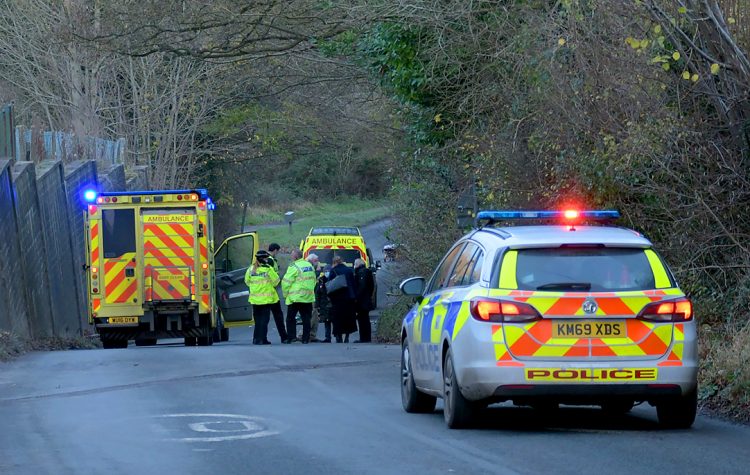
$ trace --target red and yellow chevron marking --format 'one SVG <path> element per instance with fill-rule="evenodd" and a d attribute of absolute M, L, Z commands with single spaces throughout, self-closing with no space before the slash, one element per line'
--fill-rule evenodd
<path fill-rule="evenodd" d="M 137 277 L 125 277 L 125 269 L 135 269 L 135 262 L 132 261 L 135 257 L 135 253 L 127 253 L 116 259 L 105 259 L 104 267 L 105 299 L 105 304 L 130 303 L 135 296 L 138 289 Z"/>
<path fill-rule="evenodd" d="M 90 229 L 90 265 L 95 266 L 99 265 L 100 248 L 99 221 L 92 221 Z"/>
<path fill-rule="evenodd" d="M 511 356 L 523 358 L 572 358 L 659 357 L 665 355 L 672 348 L 666 365 L 680 365 L 684 338 L 682 331 L 683 324 L 674 325 L 674 342 L 673 340 L 673 324 L 642 321 L 634 318 L 644 306 L 652 302 L 675 296 L 684 295 L 677 289 L 639 292 L 605 293 L 560 293 L 525 291 L 501 291 L 501 296 L 532 304 L 545 318 L 539 321 L 523 324 L 509 324 L 493 326 L 493 339 L 498 366 L 512 360 Z M 626 336 L 615 338 L 553 338 L 554 324 L 567 320 L 595 320 L 603 318 L 622 318 L 626 329 Z M 598 306 L 597 313 L 589 315 L 582 311 L 584 300 L 594 298 Z"/>
<path fill-rule="evenodd" d="M 195 264 L 194 258 L 195 254 L 195 238 L 193 234 L 195 228 L 192 223 L 144 223 L 144 265 L 154 267 L 185 267 L 194 268 Z"/>
<path fill-rule="evenodd" d="M 191 272 L 189 268 L 181 267 L 147 267 L 146 272 L 148 284 L 147 298 L 152 301 L 178 300 L 191 299 L 190 286 Z"/>
<path fill-rule="evenodd" d="M 94 313 L 98 313 L 100 311 L 101 307 L 101 299 L 99 298 L 95 298 L 91 300 L 92 304 L 92 310 Z"/>

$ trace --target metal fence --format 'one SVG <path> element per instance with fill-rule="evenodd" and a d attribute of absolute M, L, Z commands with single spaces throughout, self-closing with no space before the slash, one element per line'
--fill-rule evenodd
<path fill-rule="evenodd" d="M 0 158 L 8 158 L 15 157 L 15 152 L 14 148 L 15 140 L 14 134 L 15 126 L 13 119 L 13 110 L 12 105 L 8 104 L 0 109 Z"/>
<path fill-rule="evenodd" d="M 36 128 L 27 128 L 15 125 L 13 117 L 13 105 L 6 105 L 0 111 L 0 157 L 13 158 L 17 161 L 26 161 L 39 162 L 43 160 L 55 160 L 67 163 L 78 160 L 95 160 L 101 164 L 110 166 L 124 163 L 126 139 L 109 140 L 93 137 L 80 137 L 70 132 L 42 131 Z"/>

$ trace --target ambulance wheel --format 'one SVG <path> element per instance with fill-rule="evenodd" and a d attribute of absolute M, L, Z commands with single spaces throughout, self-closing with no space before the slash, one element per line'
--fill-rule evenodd
<path fill-rule="evenodd" d="M 665 428 L 676 429 L 687 429 L 691 427 L 695 421 L 697 410 L 697 388 L 685 395 L 667 399 L 657 404 L 657 415 L 660 425 Z"/>
<path fill-rule="evenodd" d="M 213 340 L 212 336 L 208 335 L 210 336 L 202 336 L 197 338 L 197 345 L 200 346 L 210 346 L 213 344 Z"/>
<path fill-rule="evenodd" d="M 197 343 L 197 341 L 196 337 L 185 337 L 184 340 L 184 346 L 195 346 Z"/>
<path fill-rule="evenodd" d="M 221 340 L 221 329 L 217 327 L 213 330 L 211 338 L 213 343 L 219 343 Z"/>
<path fill-rule="evenodd" d="M 221 328 L 220 335 L 220 339 L 222 342 L 229 341 L 229 329 L 227 328 Z"/>
<path fill-rule="evenodd" d="M 135 345 L 138 346 L 153 346 L 157 344 L 157 338 L 140 338 L 135 340 Z"/>
<path fill-rule="evenodd" d="M 401 364 L 401 397 L 404 410 L 409 413 L 430 413 L 434 411 L 436 403 L 436 397 L 423 393 L 416 387 L 413 376 L 411 365 L 411 360 L 407 341 L 405 339 L 402 345 Z"/>
<path fill-rule="evenodd" d="M 470 426 L 473 422 L 480 406 L 466 399 L 461 393 L 457 380 L 452 359 L 452 353 L 449 348 L 445 357 L 443 372 L 443 382 L 444 418 L 448 427 L 452 429 L 465 428 Z"/>

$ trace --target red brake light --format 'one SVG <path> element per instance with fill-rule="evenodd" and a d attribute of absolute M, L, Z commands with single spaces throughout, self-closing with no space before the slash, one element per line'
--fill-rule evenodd
<path fill-rule="evenodd" d="M 565 210 L 564 213 L 564 217 L 569 220 L 576 219 L 579 217 L 579 212 L 576 210 Z"/>
<path fill-rule="evenodd" d="M 97 206 L 95 205 L 89 205 L 88 208 L 89 214 L 92 215 L 96 214 L 97 210 Z"/>
<path fill-rule="evenodd" d="M 688 298 L 681 298 L 676 300 L 656 302 L 648 305 L 642 310 L 638 316 L 639 319 L 657 322 L 679 322 L 692 320 L 693 316 L 692 303 Z"/>
<path fill-rule="evenodd" d="M 204 201 L 200 201 L 198 204 L 199 208 L 201 209 L 205 209 L 206 207 L 206 202 Z"/>
<path fill-rule="evenodd" d="M 537 320 L 542 317 L 535 308 L 525 303 L 483 298 L 478 298 L 471 301 L 470 308 L 471 313 L 474 318 L 481 321 L 492 322 L 519 323 Z"/>

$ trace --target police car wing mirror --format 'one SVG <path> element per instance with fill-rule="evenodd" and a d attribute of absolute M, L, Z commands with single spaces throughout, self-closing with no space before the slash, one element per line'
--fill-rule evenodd
<path fill-rule="evenodd" d="M 418 297 L 422 297 L 424 291 L 425 285 L 425 279 L 422 277 L 413 277 L 400 282 L 399 288 L 403 295 Z"/>

